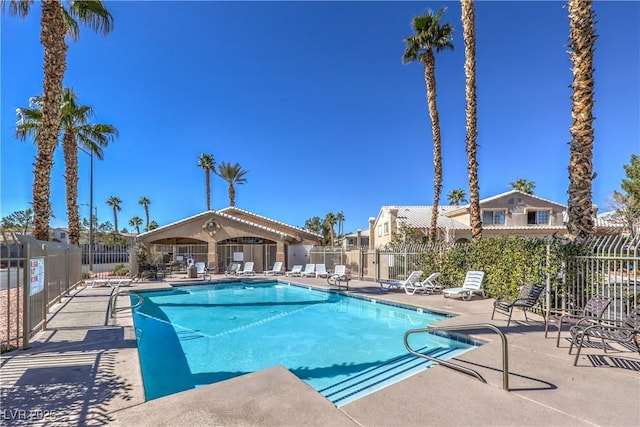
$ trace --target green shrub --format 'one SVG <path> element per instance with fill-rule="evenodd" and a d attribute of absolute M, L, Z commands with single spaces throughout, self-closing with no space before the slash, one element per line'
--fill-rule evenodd
<path fill-rule="evenodd" d="M 125 276 L 129 275 L 130 269 L 128 265 L 123 264 L 120 264 L 116 265 L 112 272 L 112 275 L 117 276 Z"/>

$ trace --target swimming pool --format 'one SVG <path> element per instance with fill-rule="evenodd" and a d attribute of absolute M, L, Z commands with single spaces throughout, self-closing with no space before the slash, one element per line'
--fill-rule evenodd
<path fill-rule="evenodd" d="M 403 336 L 408 329 L 424 326 L 450 316 L 423 310 L 411 309 L 374 300 L 353 297 L 272 280 L 260 283 L 245 283 L 241 282 L 177 287 L 172 290 L 141 292 L 142 302 L 133 312 L 146 398 L 149 400 L 275 366 L 281 364 L 339 407 L 425 369 L 432 363 L 410 355 L 404 347 Z M 460 338 L 454 339 L 443 335 L 419 334 L 411 339 L 412 347 L 449 360 L 480 343 Z M 131 302 L 138 302 L 134 294 Z"/>

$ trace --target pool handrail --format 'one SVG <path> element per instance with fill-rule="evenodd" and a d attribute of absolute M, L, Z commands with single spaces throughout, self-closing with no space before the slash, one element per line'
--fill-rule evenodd
<path fill-rule="evenodd" d="M 508 346 L 507 339 L 503 332 L 494 325 L 489 323 L 481 323 L 477 324 L 473 324 L 446 326 L 428 326 L 424 328 L 408 330 L 404 335 L 404 344 L 408 351 L 415 356 L 423 358 L 477 378 L 484 383 L 488 383 L 481 374 L 474 370 L 457 364 L 418 352 L 412 349 L 408 342 L 408 337 L 413 334 L 418 333 L 427 333 L 441 331 L 459 331 L 483 328 L 487 328 L 494 331 L 500 336 L 502 344 L 503 384 L 503 389 L 509 392 L 508 352 Z"/>
<path fill-rule="evenodd" d="M 116 304 L 117 302 L 117 298 L 120 294 L 119 286 L 115 286 L 110 297 L 108 308 L 108 317 L 110 318 L 114 317 L 117 310 Z M 120 310 L 131 309 L 138 307 L 142 304 L 144 298 L 140 294 L 126 290 L 125 291 L 129 295 L 133 295 L 139 299 L 136 303 L 126 307 L 121 307 Z"/>

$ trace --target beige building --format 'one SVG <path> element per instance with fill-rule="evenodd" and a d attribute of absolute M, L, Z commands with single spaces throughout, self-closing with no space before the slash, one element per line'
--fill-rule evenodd
<path fill-rule="evenodd" d="M 510 235 L 540 237 L 548 237 L 555 234 L 561 236 L 567 233 L 565 222 L 567 208 L 561 204 L 516 190 L 511 191 L 481 200 L 480 207 L 483 226 L 483 237 L 492 237 L 502 235 Z M 378 247 L 386 245 L 396 236 L 401 239 L 402 230 L 413 229 L 423 234 L 425 242 L 431 222 L 432 206 L 382 206 L 376 218 L 370 218 L 370 239 L 371 247 Z M 470 206 L 445 206 L 439 206 L 437 223 L 439 240 L 454 243 L 471 241 Z"/>
<path fill-rule="evenodd" d="M 164 262 L 175 262 L 184 263 L 191 258 L 195 262 L 204 262 L 219 272 L 223 272 L 233 262 L 254 262 L 254 271 L 259 272 L 271 269 L 275 261 L 281 261 L 288 270 L 294 264 L 305 264 L 308 260 L 310 248 L 314 245 L 321 245 L 322 236 L 301 228 L 290 225 L 250 212 L 234 207 L 228 207 L 217 211 L 212 210 L 201 213 L 138 235 L 137 240 L 145 246 L 151 257 L 155 254 L 160 254 Z"/>

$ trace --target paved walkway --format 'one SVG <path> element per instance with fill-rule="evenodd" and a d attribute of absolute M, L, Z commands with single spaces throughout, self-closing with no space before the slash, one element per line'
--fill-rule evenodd
<path fill-rule="evenodd" d="M 502 390 L 500 337 L 486 329 L 471 330 L 470 335 L 487 343 L 456 358 L 457 362 L 480 372 L 488 384 L 441 366 L 434 367 L 338 409 L 283 367 L 276 367 L 145 403 L 132 320 L 128 309 L 117 310 L 113 319 L 106 315 L 111 288 L 82 288 L 58 305 L 49 319 L 47 330 L 36 335 L 29 349 L 4 354 L 0 360 L 1 425 L 87 425 L 158 426 L 162 425 L 289 426 L 309 425 L 326 426 L 405 426 L 412 425 L 457 426 L 639 426 L 640 422 L 640 356 L 631 349 L 619 348 L 606 354 L 597 348 L 584 349 L 577 367 L 573 367 L 573 357 L 567 354 L 568 343 L 564 340 L 558 349 L 553 338 L 544 339 L 544 325 L 540 318 L 527 322 L 519 311 L 508 329 L 503 318 L 490 322 L 492 301 L 476 298 L 468 302 L 435 295 L 407 295 L 397 291 L 383 292 L 374 283 L 351 281 L 350 292 L 458 314 L 440 324 L 493 323 L 506 333 L 509 341 L 510 392 Z M 169 286 L 168 282 L 137 283 L 132 289 L 148 289 Z M 296 282 L 327 288 L 326 282 L 320 279 L 296 278 Z M 118 299 L 122 309 L 129 298 Z"/>

